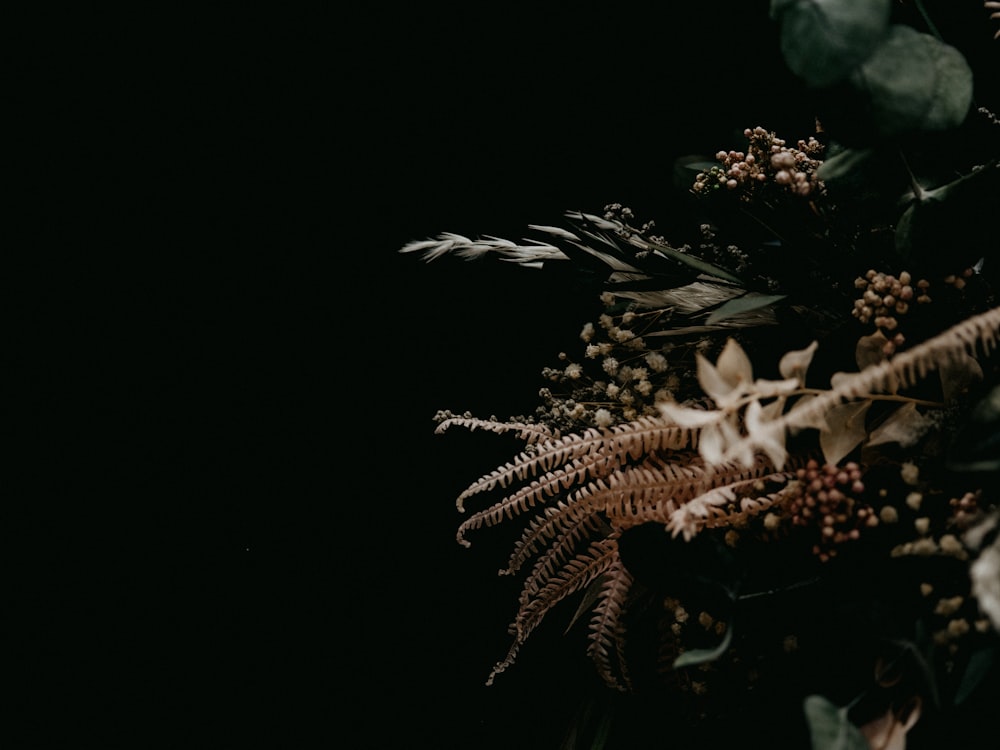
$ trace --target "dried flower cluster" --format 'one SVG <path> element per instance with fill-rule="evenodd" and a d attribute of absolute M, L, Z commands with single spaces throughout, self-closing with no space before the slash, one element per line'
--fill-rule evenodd
<path fill-rule="evenodd" d="M 737 192 L 744 201 L 752 201 L 758 190 L 776 188 L 782 192 L 803 197 L 823 191 L 823 184 L 817 175 L 825 147 L 814 137 L 798 141 L 795 147 L 789 146 L 773 132 L 758 126 L 744 131 L 749 143 L 746 152 L 733 150 L 718 152 L 715 157 L 719 164 L 697 174 L 692 190 L 698 193 L 721 189 Z"/>
<path fill-rule="evenodd" d="M 868 100 L 872 140 L 848 147 L 828 128 L 793 145 L 761 126 L 745 129 L 746 144 L 701 160 L 685 194 L 711 216 L 686 243 L 671 243 L 620 203 L 607 204 L 601 214 L 569 212 L 567 228 L 533 224 L 546 241 L 467 238 L 449 234 L 405 246 L 430 260 L 447 255 L 501 258 L 529 268 L 585 265 L 589 280 L 603 271 L 602 312 L 580 330 L 581 348 L 543 369 L 539 404 L 531 416 L 502 419 L 438 413 L 438 432 L 454 426 L 514 435 L 524 450 L 474 481 L 459 497 L 461 545 L 478 529 L 511 523 L 520 533 L 502 574 L 523 576 L 509 651 L 490 672 L 488 684 L 514 664 L 522 647 L 547 615 L 570 596 L 583 599 L 568 627 L 583 621 L 588 653 L 605 685 L 624 693 L 665 682 L 695 703 L 699 719 L 726 685 L 781 688 L 782 666 L 836 643 L 865 644 L 835 659 L 874 659 L 875 684 L 857 690 L 878 705 L 854 725 L 846 708 L 813 694 L 803 704 L 820 749 L 830 736 L 848 738 L 850 746 L 904 747 L 907 735 L 944 690 L 956 707 L 980 687 L 1000 646 L 1000 360 L 1000 275 L 994 237 L 973 231 L 1000 171 L 996 128 L 974 132 L 987 156 L 942 171 L 938 161 L 940 131 L 965 127 L 972 93 L 952 50 L 912 29 L 887 26 L 888 5 L 875 1 L 822 19 L 853 45 L 853 60 L 830 81 L 830 65 L 817 67 L 813 46 L 830 43 L 829 28 L 815 29 L 811 3 L 775 3 L 777 15 L 792 19 L 782 50 L 794 72 L 819 87 L 841 84 Z M 932 96 L 892 77 L 923 54 L 949 63 L 954 86 Z M 767 602 L 764 623 L 751 603 Z M 727 234 L 726 218 L 740 229 L 737 237 Z M 860 183 L 873 194 L 856 201 Z M 944 221 L 955 241 L 933 225 Z M 916 148 L 929 132 L 930 148 Z"/>

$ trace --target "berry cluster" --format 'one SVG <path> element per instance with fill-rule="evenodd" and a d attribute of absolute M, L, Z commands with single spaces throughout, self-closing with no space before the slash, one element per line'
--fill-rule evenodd
<path fill-rule="evenodd" d="M 910 272 L 904 271 L 897 276 L 870 269 L 864 276 L 856 279 L 853 286 L 861 292 L 861 297 L 856 300 L 851 314 L 862 323 L 873 322 L 887 340 L 884 346 L 884 352 L 888 357 L 905 343 L 905 337 L 900 328 L 900 319 L 909 312 L 912 304 L 928 304 L 931 300 L 928 291 L 930 283 L 923 278 L 913 283 Z"/>
<path fill-rule="evenodd" d="M 749 142 L 747 151 L 720 151 L 715 155 L 719 165 L 697 175 L 691 190 L 699 194 L 715 189 L 725 188 L 733 191 L 740 190 L 742 199 L 749 200 L 756 188 L 773 185 L 793 195 L 808 196 L 823 189 L 823 185 L 816 175 L 816 171 L 822 163 L 823 145 L 814 137 L 798 141 L 795 147 L 791 147 L 774 133 L 759 127 L 743 131 Z"/>
<path fill-rule="evenodd" d="M 796 476 L 802 488 L 801 494 L 793 499 L 788 506 L 792 524 L 796 526 L 818 526 L 820 530 L 820 539 L 811 550 L 823 563 L 837 555 L 837 547 L 845 542 L 859 540 L 862 528 L 878 526 L 879 520 L 871 506 L 859 500 L 865 489 L 859 464 L 850 461 L 841 467 L 830 464 L 822 465 L 811 459 L 804 468 L 798 469 Z"/>
<path fill-rule="evenodd" d="M 960 497 L 955 497 L 950 499 L 949 504 L 952 509 L 952 522 L 958 529 L 964 531 L 971 527 L 980 517 L 980 501 L 981 491 L 967 492 Z"/>

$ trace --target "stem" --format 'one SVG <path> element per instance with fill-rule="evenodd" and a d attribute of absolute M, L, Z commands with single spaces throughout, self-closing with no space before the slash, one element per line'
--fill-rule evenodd
<path fill-rule="evenodd" d="M 939 40 L 943 42 L 943 38 L 928 14 L 922 0 L 915 0 L 915 4 L 918 10 L 931 33 Z"/>
<path fill-rule="evenodd" d="M 919 406 L 925 406 L 931 408 L 943 408 L 944 403 L 894 394 L 867 394 L 868 399 L 882 401 L 891 401 L 907 403 L 913 403 Z M 802 388 L 788 395 L 819 395 L 827 392 L 826 390 L 818 389 Z"/>
<path fill-rule="evenodd" d="M 915 176 L 911 169 L 905 156 L 901 150 L 899 156 L 907 173 L 910 183 L 912 192 L 918 202 L 923 201 L 926 193 L 917 181 Z"/>
<path fill-rule="evenodd" d="M 769 596 L 780 593 L 791 591 L 818 583 L 822 578 L 819 576 L 815 576 L 808 579 L 802 580 L 783 587 L 745 594 L 738 597 L 738 601 L 744 601 L 765 596 Z"/>

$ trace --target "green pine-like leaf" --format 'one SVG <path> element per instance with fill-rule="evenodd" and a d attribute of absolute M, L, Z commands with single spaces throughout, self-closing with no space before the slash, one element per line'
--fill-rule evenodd
<path fill-rule="evenodd" d="M 779 21 L 781 51 L 790 70 L 811 86 L 820 87 L 830 86 L 845 78 L 875 50 L 888 28 L 891 6 L 889 0 L 771 0 L 771 15 Z"/>

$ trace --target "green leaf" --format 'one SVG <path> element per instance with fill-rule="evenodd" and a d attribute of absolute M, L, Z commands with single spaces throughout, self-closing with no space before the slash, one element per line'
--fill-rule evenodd
<path fill-rule="evenodd" d="M 965 472 L 1000 472 L 1000 385 L 993 387 L 986 396 L 977 402 L 949 451 L 948 465 L 951 470 Z"/>
<path fill-rule="evenodd" d="M 810 730 L 812 750 L 870 750 L 869 744 L 859 729 L 849 721 L 846 708 L 841 708 L 819 695 L 809 695 L 804 702 L 804 709 Z"/>
<path fill-rule="evenodd" d="M 1000 256 L 992 222 L 986 220 L 995 210 L 996 196 L 1000 186 L 1000 165 L 995 160 L 940 187 L 923 190 L 919 198 L 913 201 L 896 222 L 895 243 L 897 252 L 905 259 L 913 259 L 929 265 L 934 272 L 952 273 L 972 265 L 982 256 L 993 262 Z M 941 252 L 941 248 L 948 248 L 948 252 Z"/>
<path fill-rule="evenodd" d="M 706 324 L 714 324 L 731 317 L 754 310 L 766 307 L 785 298 L 787 295 L 770 295 L 753 292 L 749 292 L 741 296 L 727 301 L 713 311 L 706 320 Z"/>
<path fill-rule="evenodd" d="M 978 650 L 972 654 L 966 667 L 954 699 L 955 705 L 960 705 L 973 693 L 975 689 L 990 672 L 996 662 L 998 648 L 995 645 Z"/>
<path fill-rule="evenodd" d="M 655 254 L 671 259 L 707 275 L 742 286 L 743 281 L 738 277 L 720 268 L 689 254 L 664 245 L 653 245 Z"/>
<path fill-rule="evenodd" d="M 871 148 L 846 148 L 825 160 L 817 170 L 816 175 L 819 179 L 827 183 L 845 179 L 853 175 L 871 161 L 875 150 Z"/>
<path fill-rule="evenodd" d="M 891 6 L 890 0 L 771 0 L 771 15 L 780 23 L 780 42 L 782 54 L 789 69 L 811 86 L 820 87 L 830 86 L 847 77 L 853 69 L 871 55 L 888 29 Z"/>
<path fill-rule="evenodd" d="M 708 649 L 695 649 L 686 651 L 680 655 L 674 660 L 673 665 L 675 669 L 704 663 L 713 661 L 719 658 L 728 648 L 732 639 L 733 627 L 731 622 L 727 626 L 725 634 L 719 644 L 712 648 Z"/>
<path fill-rule="evenodd" d="M 602 574 L 595 579 L 586 590 L 573 616 L 565 629 L 564 634 L 569 632 L 583 614 L 590 610 L 599 597 L 600 592 L 606 577 Z"/>
<path fill-rule="evenodd" d="M 887 136 L 920 131 L 940 131 L 956 127 L 964 121 L 972 104 L 973 84 L 972 71 L 964 57 L 958 50 L 908 26 L 894 25 L 868 59 L 850 74 L 850 82 L 854 88 L 865 93 L 870 104 L 874 127 L 880 135 Z"/>

